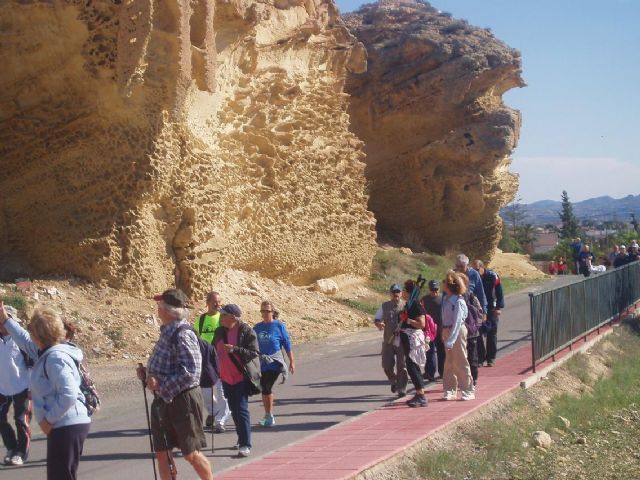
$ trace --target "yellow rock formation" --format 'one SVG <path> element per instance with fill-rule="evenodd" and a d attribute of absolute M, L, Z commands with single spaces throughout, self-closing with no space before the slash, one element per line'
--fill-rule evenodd
<path fill-rule="evenodd" d="M 506 90 L 524 85 L 520 75 L 520 53 L 499 41 L 489 32 L 437 11 L 426 3 L 406 0 L 381 2 L 364 6 L 358 11 L 343 18 L 351 31 L 366 47 L 368 54 L 368 72 L 350 76 L 345 89 L 352 95 L 349 111 L 352 129 L 365 144 L 367 177 L 370 196 L 369 206 L 376 216 L 378 231 L 382 239 L 417 250 L 426 248 L 439 253 L 463 251 L 471 257 L 489 258 L 500 239 L 501 227 L 498 211 L 513 198 L 517 189 L 517 177 L 508 171 L 509 157 L 517 142 L 520 125 L 520 113 L 505 106 L 501 97 Z"/>
<path fill-rule="evenodd" d="M 347 72 L 363 72 L 366 66 L 363 48 L 345 28 L 331 0 L 208 1 L 162 0 L 27 1 L 0 4 L 0 64 L 4 70 L 0 78 L 0 262 L 4 274 L 38 272 L 70 273 L 140 292 L 157 291 L 175 282 L 191 293 L 206 290 L 225 268 L 237 268 L 307 284 L 318 278 L 343 273 L 367 273 L 375 246 L 374 216 L 367 210 L 362 144 L 348 129 L 347 98 L 342 89 Z"/>

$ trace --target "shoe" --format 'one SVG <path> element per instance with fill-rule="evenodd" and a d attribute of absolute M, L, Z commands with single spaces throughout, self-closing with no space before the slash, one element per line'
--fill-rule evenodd
<path fill-rule="evenodd" d="M 443 400 L 448 401 L 452 401 L 456 400 L 456 394 L 453 392 L 445 392 L 443 395 Z"/>
<path fill-rule="evenodd" d="M 259 424 L 264 427 L 271 427 L 275 425 L 275 417 L 271 414 L 266 414 L 263 419 L 259 420 Z"/>
<path fill-rule="evenodd" d="M 224 433 L 226 430 L 224 425 L 220 423 L 216 423 L 214 429 L 215 433 L 221 434 L 219 433 Z"/>
<path fill-rule="evenodd" d="M 461 397 L 463 401 L 475 400 L 475 393 L 472 389 L 471 391 L 467 391 L 463 392 Z"/>
<path fill-rule="evenodd" d="M 402 398 L 406 396 L 406 392 L 402 391 L 400 391 L 401 392 L 398 392 L 397 396 L 399 397 L 397 398 Z"/>
<path fill-rule="evenodd" d="M 390 389 L 392 393 L 396 393 L 397 389 L 397 388 L 396 384 L 392 384 L 390 388 Z"/>
<path fill-rule="evenodd" d="M 248 457 L 250 454 L 250 448 L 246 446 L 243 446 L 239 448 L 238 455 L 241 457 Z"/>
<path fill-rule="evenodd" d="M 205 423 L 205 427 L 209 428 L 213 426 L 214 421 L 214 417 L 212 415 L 208 415 L 206 418 Z"/>
<path fill-rule="evenodd" d="M 426 407 L 428 403 L 427 398 L 423 395 L 415 395 L 413 399 L 408 402 L 407 403 L 408 406 L 413 408 L 420 407 Z"/>
<path fill-rule="evenodd" d="M 11 465 L 11 460 L 14 455 L 14 451 L 12 450 L 8 450 L 3 460 L 3 463 L 6 465 Z"/>
<path fill-rule="evenodd" d="M 494 366 L 494 362 L 492 359 L 491 361 L 487 361 L 487 367 L 492 367 Z"/>
<path fill-rule="evenodd" d="M 22 456 L 18 455 L 15 455 L 11 457 L 9 465 L 18 466 L 20 466 L 24 464 L 24 462 Z"/>

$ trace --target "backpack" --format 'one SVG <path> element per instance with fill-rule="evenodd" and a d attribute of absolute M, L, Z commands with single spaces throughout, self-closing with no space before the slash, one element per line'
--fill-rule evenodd
<path fill-rule="evenodd" d="M 92 416 L 95 412 L 99 410 L 101 403 L 97 389 L 86 366 L 82 362 L 78 362 L 72 357 L 71 357 L 78 370 L 80 378 L 80 390 L 83 396 L 82 401 L 86 408 L 88 416 Z M 45 378 L 49 379 L 46 369 L 46 357 L 45 359 L 43 369 Z M 76 346 L 70 342 L 66 342 L 72 345 Z"/>
<path fill-rule="evenodd" d="M 465 325 L 468 331 L 467 337 L 473 337 L 478 335 L 479 329 L 483 322 L 483 316 L 481 311 L 478 307 L 476 303 L 478 302 L 474 294 L 469 292 L 463 296 L 468 310 L 467 316 L 465 320 Z"/>
<path fill-rule="evenodd" d="M 213 387 L 219 378 L 219 373 L 217 357 L 217 353 L 213 345 L 207 342 L 198 335 L 194 328 L 190 325 L 182 323 L 178 326 L 172 335 L 171 344 L 176 346 L 178 338 L 177 338 L 180 331 L 187 330 L 193 331 L 196 335 L 202 359 L 200 382 L 200 387 L 209 388 Z"/>

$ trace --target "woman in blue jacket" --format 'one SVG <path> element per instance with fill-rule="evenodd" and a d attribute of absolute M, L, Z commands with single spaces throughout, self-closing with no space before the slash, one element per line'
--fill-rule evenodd
<path fill-rule="evenodd" d="M 89 432 L 90 420 L 83 402 L 84 396 L 80 389 L 81 380 L 78 365 L 82 361 L 83 355 L 80 349 L 65 342 L 65 329 L 59 316 L 52 309 L 43 309 L 35 311 L 26 331 L 12 318 L 8 316 L 2 302 L 0 300 L 0 321 L 10 334 L 17 345 L 35 361 L 31 375 L 31 389 L 34 415 L 43 432 L 47 435 L 47 480 L 75 480 L 84 442 Z"/>

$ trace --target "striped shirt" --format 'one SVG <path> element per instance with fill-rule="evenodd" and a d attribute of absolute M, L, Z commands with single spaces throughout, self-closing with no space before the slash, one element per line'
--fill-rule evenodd
<path fill-rule="evenodd" d="M 160 327 L 160 337 L 153 350 L 148 362 L 148 373 L 158 379 L 159 385 L 158 395 L 167 403 L 171 402 L 174 397 L 186 390 L 198 386 L 200 379 L 202 358 L 196 333 L 190 329 L 181 330 L 174 341 L 174 333 L 180 324 L 189 324 L 184 320 L 176 320 L 171 323 Z"/>

